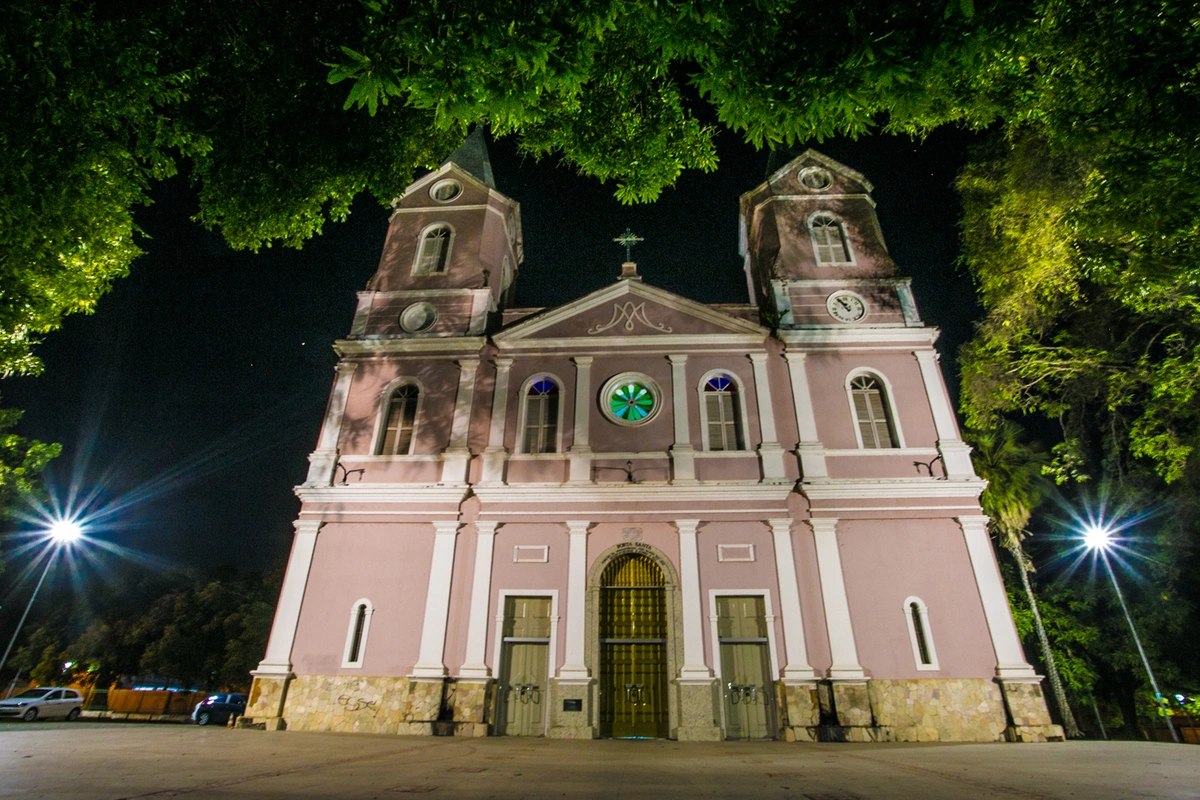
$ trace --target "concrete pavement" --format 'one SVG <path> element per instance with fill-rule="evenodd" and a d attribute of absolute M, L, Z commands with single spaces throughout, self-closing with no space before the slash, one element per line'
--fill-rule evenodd
<path fill-rule="evenodd" d="M 652 741 L 560 741 L 504 738 L 456 739 L 241 730 L 174 725 L 107 722 L 0 723 L 0 797 L 99 800 L 185 796 L 198 798 L 401 798 L 411 795 L 447 798 L 687 798 L 797 798 L 809 800 L 864 800 L 970 798 L 1200 798 L 1200 747 L 1168 744 L 1079 742 L 1035 745 L 987 744 L 891 744 L 683 743 Z"/>

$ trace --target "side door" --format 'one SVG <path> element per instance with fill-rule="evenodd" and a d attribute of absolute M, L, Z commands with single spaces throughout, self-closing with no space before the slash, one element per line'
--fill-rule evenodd
<path fill-rule="evenodd" d="M 550 627 L 550 597 L 508 597 L 506 602 L 497 696 L 496 731 L 498 735 L 521 736 L 544 736 L 548 677 L 548 666 Z"/>
<path fill-rule="evenodd" d="M 776 737 L 774 681 L 771 666 L 764 601 L 761 596 L 729 596 L 718 598 L 718 634 L 722 676 L 722 689 L 726 739 L 762 739 Z"/>
<path fill-rule="evenodd" d="M 47 695 L 43 700 L 42 706 L 39 710 L 39 716 L 48 719 L 61 718 L 66 716 L 68 710 L 65 706 L 63 690 L 55 690 Z"/>

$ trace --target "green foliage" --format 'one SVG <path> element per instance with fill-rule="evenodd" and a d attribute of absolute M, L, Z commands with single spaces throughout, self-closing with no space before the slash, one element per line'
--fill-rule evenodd
<path fill-rule="evenodd" d="M 62 447 L 57 444 L 48 444 L 26 439 L 10 432 L 24 413 L 14 409 L 0 409 L 0 513 L 10 513 L 20 497 L 37 495 L 41 489 L 38 477 L 52 459 L 60 453 Z"/>
<path fill-rule="evenodd" d="M 1090 623 L 1087 617 L 1088 605 L 1063 587 L 1038 586 L 1037 593 L 1038 606 L 1058 671 L 1067 690 L 1074 696 L 1088 696 L 1093 693 L 1096 675 L 1091 663 L 1100 656 L 1100 630 Z M 1038 652 L 1034 618 L 1025 594 L 1019 587 L 1021 581 L 1009 571 L 1007 582 L 1009 602 L 1018 631 L 1030 655 Z"/>
<path fill-rule="evenodd" d="M 249 674 L 264 654 L 281 575 L 229 575 L 179 586 L 126 570 L 121 583 L 100 588 L 88 605 L 50 612 L 15 652 L 12 663 L 41 684 L 73 679 L 106 688 L 120 676 L 151 675 L 206 689 L 246 689 L 250 682 Z M 75 665 L 64 671 L 67 662 Z"/>

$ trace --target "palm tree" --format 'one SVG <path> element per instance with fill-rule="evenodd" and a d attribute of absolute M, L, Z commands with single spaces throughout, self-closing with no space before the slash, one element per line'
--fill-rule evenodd
<path fill-rule="evenodd" d="M 1041 651 L 1055 699 L 1061 714 L 1065 733 L 1068 738 L 1082 738 L 1066 697 L 1029 577 L 1029 572 L 1036 570 L 1023 548 L 1023 541 L 1031 534 L 1027 527 L 1033 510 L 1046 496 L 1050 484 L 1041 472 L 1046 460 L 1043 450 L 1025 440 L 1022 428 L 1010 421 L 1005 421 L 992 429 L 971 432 L 969 437 L 974 449 L 974 460 L 977 471 L 989 483 L 980 500 L 984 511 L 991 519 L 991 528 L 1001 546 L 1008 550 L 1014 558 L 1033 617 Z"/>

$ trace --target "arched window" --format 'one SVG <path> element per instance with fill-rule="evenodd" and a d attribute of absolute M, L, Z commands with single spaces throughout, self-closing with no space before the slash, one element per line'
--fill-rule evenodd
<path fill-rule="evenodd" d="M 384 433 L 380 445 L 379 455 L 409 455 L 413 445 L 418 402 L 420 398 L 420 388 L 413 384 L 405 383 L 396 388 L 392 393 L 387 405 Z"/>
<path fill-rule="evenodd" d="M 560 397 L 558 384 L 549 377 L 539 377 L 528 385 L 524 398 L 524 425 L 521 451 L 525 453 L 552 453 L 558 450 L 559 404 Z"/>
<path fill-rule="evenodd" d="M 862 447 L 866 449 L 879 449 L 900 447 L 893 422 L 889 413 L 889 403 L 882 380 L 876 376 L 868 374 L 861 374 L 852 378 L 850 385 L 850 392 Z"/>
<path fill-rule="evenodd" d="M 360 599 L 354 603 L 351 612 L 342 666 L 346 668 L 362 666 L 365 652 L 371 617 L 373 613 L 373 607 L 370 601 L 366 599 Z"/>
<path fill-rule="evenodd" d="M 447 266 L 452 238 L 452 231 L 448 225 L 440 224 L 427 229 L 423 234 L 420 243 L 415 273 L 424 275 L 445 274 Z"/>
<path fill-rule="evenodd" d="M 727 373 L 716 373 L 707 378 L 701 389 L 702 416 L 705 427 L 707 450 L 712 451 L 722 451 L 741 450 L 745 448 L 742 430 L 741 405 L 737 382 Z"/>
<path fill-rule="evenodd" d="M 927 607 L 920 598 L 910 597 L 905 600 L 904 610 L 910 635 L 915 663 L 918 670 L 939 670 L 936 653 L 931 635 Z"/>
<path fill-rule="evenodd" d="M 812 215 L 809 221 L 810 233 L 818 266 L 850 265 L 854 263 L 844 225 L 837 217 L 830 213 L 823 212 Z"/>

